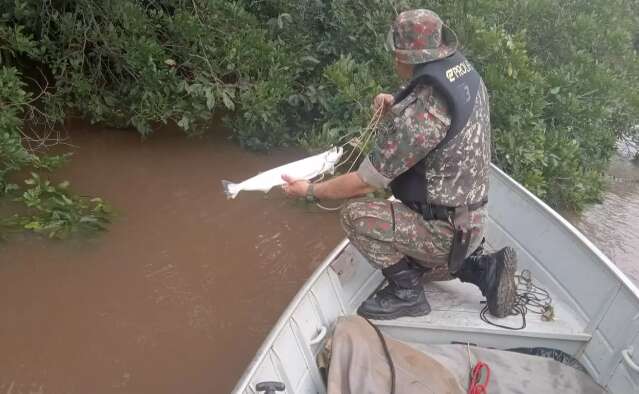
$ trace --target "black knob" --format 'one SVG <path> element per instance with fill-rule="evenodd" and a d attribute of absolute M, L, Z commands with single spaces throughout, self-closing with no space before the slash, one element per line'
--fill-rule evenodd
<path fill-rule="evenodd" d="M 255 389 L 259 392 L 263 391 L 267 394 L 274 394 L 278 391 L 284 391 L 285 387 L 284 383 L 280 382 L 269 381 L 265 382 L 262 382 L 257 384 Z"/>

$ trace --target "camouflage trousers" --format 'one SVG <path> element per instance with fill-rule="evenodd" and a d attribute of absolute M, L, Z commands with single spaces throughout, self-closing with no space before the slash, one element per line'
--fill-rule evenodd
<path fill-rule="evenodd" d="M 448 270 L 448 259 L 453 239 L 453 227 L 449 222 L 437 220 L 426 221 L 418 214 L 400 202 L 393 202 L 382 199 L 358 199 L 348 203 L 341 211 L 341 223 L 350 241 L 368 260 L 376 268 L 385 268 L 395 264 L 405 256 L 409 256 L 425 267 L 430 269 L 424 276 L 425 281 L 434 280 L 438 281 L 453 279 Z M 481 208 L 470 213 L 471 235 L 469 254 L 478 247 L 483 237 L 486 208 Z"/>

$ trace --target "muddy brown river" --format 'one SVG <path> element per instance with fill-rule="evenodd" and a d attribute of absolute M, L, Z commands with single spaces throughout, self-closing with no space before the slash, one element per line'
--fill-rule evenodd
<path fill-rule="evenodd" d="M 580 215 L 565 215 L 578 228 L 616 264 L 628 276 L 639 286 L 639 165 L 620 154 L 613 158 L 608 173 L 611 177 L 608 189 L 603 198 L 602 203 L 590 206 Z M 632 156 L 637 150 L 633 148 L 627 156 Z"/>
<path fill-rule="evenodd" d="M 55 178 L 71 180 L 75 191 L 104 197 L 119 212 L 108 232 L 94 238 L 50 241 L 35 237 L 20 237 L 0 245 L 0 394 L 40 393 L 228 393 L 275 321 L 306 278 L 342 237 L 336 214 L 314 210 L 285 198 L 281 193 L 242 193 L 236 200 L 225 200 L 220 183 L 222 179 L 241 180 L 261 171 L 303 156 L 303 152 L 288 149 L 263 156 L 246 152 L 227 140 L 225 132 L 217 130 L 201 138 L 186 139 L 181 133 L 163 129 L 144 143 L 136 132 L 104 129 L 72 124 L 75 157 Z M 588 210 L 576 224 L 637 280 L 638 217 L 639 184 L 625 183 L 622 193 L 613 188 L 604 205 Z M 602 221 L 601 210 L 617 212 L 612 222 Z M 626 213 L 617 207 L 632 206 Z"/>
<path fill-rule="evenodd" d="M 263 170 L 300 157 L 303 152 L 283 151 L 268 155 L 251 154 L 240 149 L 219 132 L 203 138 L 187 139 L 181 133 L 165 131 L 142 143 L 137 133 L 84 127 L 73 131 L 71 143 L 78 146 L 74 158 L 56 177 L 71 180 L 75 191 L 104 197 L 119 213 L 107 232 L 92 240 L 50 241 L 29 237 L 0 244 L 0 393 L 224 393 L 229 392 L 272 325 L 309 274 L 342 237 L 336 214 L 313 211 L 286 198 L 280 193 L 243 193 L 235 200 L 224 199 L 220 179 L 241 180 Z"/>

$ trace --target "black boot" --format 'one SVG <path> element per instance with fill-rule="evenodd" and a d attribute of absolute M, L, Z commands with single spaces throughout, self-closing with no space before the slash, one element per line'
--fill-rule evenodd
<path fill-rule="evenodd" d="M 357 313 L 366 318 L 382 320 L 394 319 L 405 316 L 421 316 L 430 313 L 430 306 L 426 298 L 421 280 L 424 270 L 415 266 L 407 257 L 396 264 L 382 270 L 383 275 L 388 279 L 388 285 L 384 288 L 378 291 L 365 301 L 362 304 L 358 309 Z"/>
<path fill-rule="evenodd" d="M 463 264 L 456 276 L 463 282 L 469 282 L 474 284 L 479 287 L 482 293 L 486 297 L 489 312 L 496 317 L 504 317 L 510 315 L 516 298 L 516 288 L 514 277 L 516 266 L 516 253 L 512 248 L 506 247 L 494 253 L 484 255 L 475 253 L 464 260 Z"/>

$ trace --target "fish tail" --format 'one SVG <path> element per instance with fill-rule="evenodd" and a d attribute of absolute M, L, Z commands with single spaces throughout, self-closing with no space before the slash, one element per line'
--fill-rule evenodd
<path fill-rule="evenodd" d="M 225 195 L 226 195 L 227 199 L 234 199 L 240 191 L 236 189 L 237 184 L 231 182 L 226 180 L 221 180 L 222 183 Z"/>

